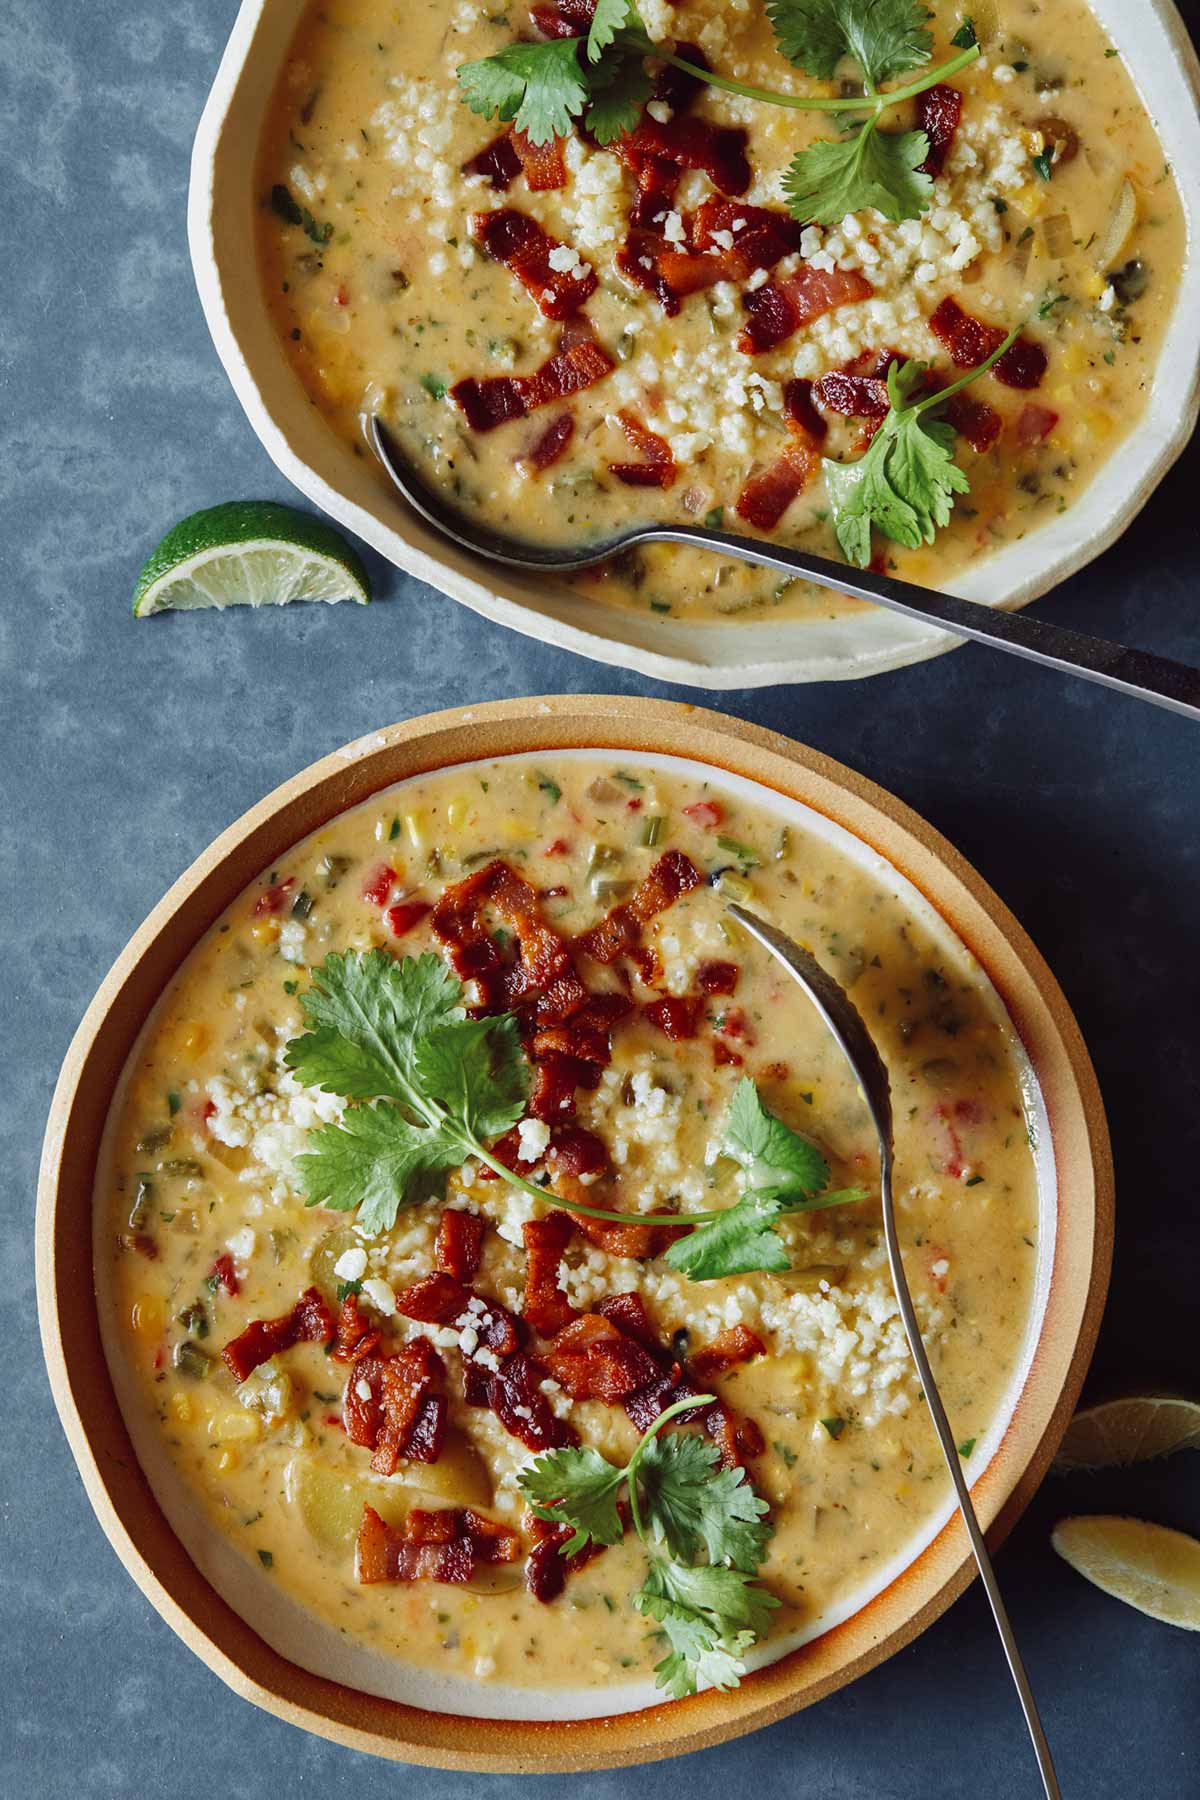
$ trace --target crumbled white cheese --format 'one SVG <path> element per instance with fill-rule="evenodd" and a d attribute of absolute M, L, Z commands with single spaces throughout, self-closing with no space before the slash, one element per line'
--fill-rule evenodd
<path fill-rule="evenodd" d="M 529 1118 L 521 1120 L 518 1129 L 519 1144 L 518 1153 L 519 1160 L 529 1163 L 537 1163 L 545 1155 L 550 1143 L 550 1130 L 547 1124 L 539 1120 Z"/>
<path fill-rule="evenodd" d="M 364 1276 L 367 1266 L 367 1252 L 361 1247 L 352 1247 L 344 1252 L 334 1265 L 334 1273 L 341 1281 L 358 1281 Z"/>
<path fill-rule="evenodd" d="M 392 1317 L 396 1312 L 396 1298 L 394 1292 L 387 1282 L 377 1278 L 370 1278 L 364 1281 L 362 1291 L 364 1295 L 376 1309 L 385 1317 Z"/>

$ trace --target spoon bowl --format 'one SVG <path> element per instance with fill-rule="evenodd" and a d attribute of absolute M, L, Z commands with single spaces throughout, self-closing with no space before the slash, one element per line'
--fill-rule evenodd
<path fill-rule="evenodd" d="M 388 426 L 375 414 L 370 421 L 370 436 L 380 460 L 405 503 L 448 540 L 486 560 L 519 570 L 566 575 L 584 571 L 638 546 L 661 541 L 704 550 L 776 570 L 1008 652 L 1200 720 L 1200 670 L 1150 653 L 1082 634 L 1023 613 L 1008 612 L 901 581 L 873 570 L 861 570 L 787 545 L 703 525 L 662 522 L 639 525 L 574 546 L 539 543 L 502 533 L 462 512 L 412 467 Z"/>

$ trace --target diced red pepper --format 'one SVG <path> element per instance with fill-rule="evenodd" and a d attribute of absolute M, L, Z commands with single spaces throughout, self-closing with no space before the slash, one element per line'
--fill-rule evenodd
<path fill-rule="evenodd" d="M 295 885 L 293 877 L 288 877 L 270 886 L 260 895 L 255 903 L 253 910 L 255 916 L 261 916 L 277 914 L 283 910 L 290 889 Z"/>
<path fill-rule="evenodd" d="M 963 97 L 960 91 L 946 84 L 938 84 L 922 92 L 916 99 L 916 127 L 926 133 L 929 145 L 929 156 L 920 166 L 921 172 L 937 178 L 942 172 L 961 118 Z"/>
<path fill-rule="evenodd" d="M 232 1255 L 226 1252 L 218 1255 L 214 1262 L 208 1278 L 214 1289 L 218 1287 L 231 1297 L 237 1296 L 241 1289 Z"/>
<path fill-rule="evenodd" d="M 433 908 L 429 902 L 410 901 L 397 904 L 388 908 L 385 915 L 389 927 L 393 935 L 399 937 L 406 935 L 423 919 L 432 913 Z"/>
<path fill-rule="evenodd" d="M 685 817 L 705 829 L 715 829 L 723 824 L 725 816 L 724 809 L 719 802 L 705 799 L 687 804 L 682 809 Z"/>
<path fill-rule="evenodd" d="M 396 872 L 389 863 L 379 863 L 368 872 L 361 891 L 363 900 L 370 904 L 383 907 L 389 899 L 396 881 Z"/>

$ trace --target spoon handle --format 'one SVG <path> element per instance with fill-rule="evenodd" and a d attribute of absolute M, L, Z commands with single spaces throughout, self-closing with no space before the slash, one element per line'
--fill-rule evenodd
<path fill-rule="evenodd" d="M 1200 721 L 1200 669 L 1121 644 L 1088 636 L 1029 613 L 1006 611 L 897 580 L 885 574 L 855 568 L 787 546 L 703 527 L 651 527 L 644 538 L 686 543 L 802 577 L 822 587 L 861 599 L 923 622 L 938 625 L 959 636 L 996 647 L 1057 670 L 1070 673 Z"/>
<path fill-rule="evenodd" d="M 956 1443 L 925 1348 L 904 1269 L 896 1227 L 892 1194 L 892 1153 L 890 1143 L 881 1143 L 882 1211 L 890 1270 L 905 1332 L 939 1443 L 954 1487 L 958 1505 L 1026 1722 L 1047 1800 L 1061 1800 L 1061 1791 L 1041 1718 L 998 1584 L 985 1538 L 977 1517 Z"/>

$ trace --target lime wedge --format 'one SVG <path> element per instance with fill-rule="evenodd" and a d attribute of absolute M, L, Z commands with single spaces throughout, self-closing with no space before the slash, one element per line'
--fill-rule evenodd
<path fill-rule="evenodd" d="M 370 599 L 369 578 L 360 557 L 337 531 L 319 518 L 273 502 L 230 502 L 191 514 L 168 532 L 142 568 L 135 589 L 132 612 L 139 618 L 161 611 L 248 605 L 281 605 L 296 600 L 333 602 L 348 599 L 364 604 Z"/>
<path fill-rule="evenodd" d="M 1200 1630 L 1200 1541 L 1184 1533 L 1132 1518 L 1104 1515 L 1063 1519 L 1052 1532 L 1052 1547 L 1079 1573 L 1106 1592 L 1151 1617 L 1194 1631 Z"/>
<path fill-rule="evenodd" d="M 1144 1395 L 1116 1399 L 1079 1410 L 1069 1425 L 1056 1459 L 1059 1469 L 1099 1469 L 1151 1460 L 1181 1449 L 1200 1447 L 1200 1402 L 1173 1395 Z"/>

